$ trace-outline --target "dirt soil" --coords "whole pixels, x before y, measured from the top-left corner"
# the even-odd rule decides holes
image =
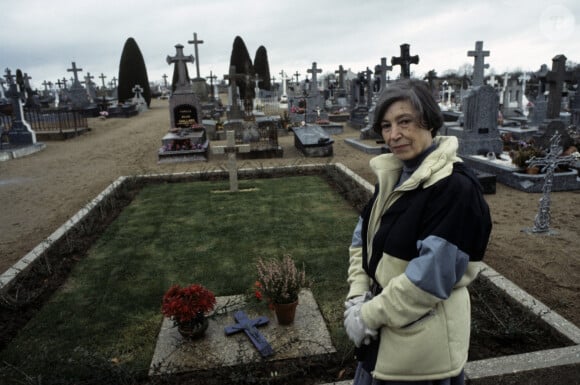
[[[119,177],[152,173],[169,173],[226,168],[226,158],[222,155],[213,155],[208,162],[167,163],[158,164],[157,152],[163,136],[169,129],[169,108],[166,100],[152,100],[151,109],[135,117],[101,120],[97,118],[89,119],[90,132],[64,141],[45,141],[46,148],[38,153],[21,158],[0,162],[0,272],[6,270],[51,234],[98,194]],[[521,230],[533,226],[541,194],[529,194],[498,184],[496,194],[485,196],[492,213],[493,229],[485,260],[488,264],[567,319],[580,326],[580,200],[580,191],[551,193],[551,228],[558,233],[554,235],[527,234]],[[372,156],[356,149],[345,143],[344,138],[359,138],[359,131],[346,126],[342,134],[334,136],[334,156],[330,158],[306,158],[295,148],[293,134],[279,135],[279,143],[283,148],[283,158],[247,160],[239,161],[238,167],[340,162],[370,182],[375,183],[367,162]],[[345,239],[345,251],[349,241]]]

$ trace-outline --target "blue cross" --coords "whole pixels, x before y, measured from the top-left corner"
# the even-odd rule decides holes
[[[267,357],[273,355],[274,351],[265,338],[258,330],[257,327],[268,324],[269,320],[266,316],[261,316],[253,320],[249,319],[244,311],[238,311],[233,315],[237,323],[233,325],[225,327],[225,334],[229,336],[229,335],[244,331],[254,345],[263,357]]]

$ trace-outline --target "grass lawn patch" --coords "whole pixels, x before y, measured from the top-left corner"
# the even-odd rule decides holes
[[[348,261],[347,250],[358,213],[324,178],[317,176],[240,180],[240,188],[248,191],[236,193],[223,193],[229,186],[227,181],[152,184],[145,186],[89,250],[87,255],[75,266],[66,282],[0,354],[0,360],[5,361],[4,371],[14,368],[32,378],[42,377],[44,385],[61,381],[112,383],[146,376],[162,317],[160,310],[162,294],[173,284],[201,283],[219,296],[249,293],[256,278],[254,263],[258,257],[278,257],[286,253],[305,266],[308,277],[313,281],[312,290],[330,327],[333,340],[342,340],[342,303],[347,290],[346,276]]]

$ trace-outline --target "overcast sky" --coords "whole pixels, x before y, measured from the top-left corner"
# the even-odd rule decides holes
[[[288,74],[299,72],[303,80],[313,61],[326,73],[334,72],[342,64],[344,68],[359,72],[380,63],[382,57],[400,56],[400,44],[409,43],[411,55],[420,55],[420,64],[410,66],[414,76],[421,77],[434,68],[438,74],[474,63],[466,52],[474,49],[476,41],[481,40],[490,54],[485,61],[491,65],[486,74],[492,70],[497,74],[516,70],[537,71],[543,63],[550,67],[554,56],[563,53],[571,62],[580,63],[580,0],[501,0],[481,1],[459,0],[213,0],[80,0],[18,0],[3,5],[0,20],[0,65],[14,72],[19,69],[31,76],[32,88],[42,88],[42,82],[72,77],[71,63],[82,69],[78,76],[94,75],[96,84],[101,85],[98,75],[105,74],[105,83],[118,76],[118,66],[125,41],[130,37],[135,39],[144,57],[150,81],[161,82],[165,73],[171,78],[173,67],[167,64],[166,57],[175,55],[175,44],[182,44],[186,55],[194,55],[193,32],[204,44],[198,45],[200,76],[209,77],[210,71],[221,79],[227,72],[234,39],[237,35],[243,39],[252,59],[261,44],[267,49],[271,75],[279,79],[281,69]],[[196,76],[196,64],[188,64],[190,76]],[[399,74],[399,66],[389,74],[392,79]]]

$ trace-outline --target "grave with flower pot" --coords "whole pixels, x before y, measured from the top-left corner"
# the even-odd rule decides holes
[[[280,326],[273,311],[253,303],[244,295],[215,297],[217,303],[213,315],[208,317],[209,325],[203,337],[193,340],[183,337],[171,319],[165,317],[160,329],[149,371],[150,376],[190,375],[194,377],[202,375],[210,376],[228,371],[233,373],[237,371],[244,372],[251,368],[256,370],[273,368],[277,365],[288,367],[306,365],[322,360],[336,352],[323,317],[311,291],[304,288],[299,295],[299,304],[293,324]],[[266,341],[272,350],[263,355],[245,333],[228,334],[233,325],[241,323],[237,321],[234,314],[242,310],[246,320],[263,320],[254,328],[262,337],[256,337],[261,343]],[[263,317],[267,317],[270,321],[265,324]]]

